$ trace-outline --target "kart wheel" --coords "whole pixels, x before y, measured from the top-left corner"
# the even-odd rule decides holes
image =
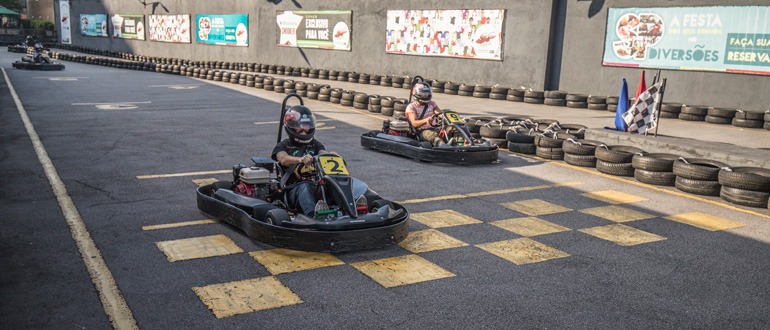
[[[370,212],[373,213],[377,211],[379,209],[385,206],[387,206],[393,209],[393,205],[390,201],[383,199],[379,199],[372,202],[371,201],[370,208]]]
[[[291,221],[290,217],[286,211],[286,210],[278,208],[280,209],[275,209],[269,210],[266,214],[265,218],[265,222],[272,225],[279,226],[285,221]]]

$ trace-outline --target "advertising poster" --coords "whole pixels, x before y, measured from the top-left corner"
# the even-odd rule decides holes
[[[248,14],[229,14],[225,15],[211,14],[196,14],[195,19],[197,32],[196,35],[196,43],[203,44],[237,46],[248,46]]]
[[[153,41],[175,43],[191,43],[190,22],[190,15],[149,15],[148,24],[149,40]]]
[[[59,0],[60,28],[60,36],[62,44],[71,44],[72,42],[71,32],[70,5],[69,0]]]
[[[145,40],[144,15],[128,15],[116,14],[111,17],[111,21],[113,29],[113,37],[115,38],[132,39]]]
[[[470,10],[387,10],[387,16],[385,53],[430,56],[456,57],[491,60],[502,60],[502,45],[505,10],[486,10],[480,9]]]
[[[108,37],[108,31],[107,15],[103,14],[80,14],[80,27],[81,35],[87,36],[91,36]]]
[[[351,51],[351,43],[352,11],[277,11],[276,20],[278,31],[277,46],[329,49]]]
[[[608,14],[603,61],[603,65],[647,68],[710,71],[766,75],[770,75],[770,6],[710,6],[706,7],[617,8],[609,8]]]

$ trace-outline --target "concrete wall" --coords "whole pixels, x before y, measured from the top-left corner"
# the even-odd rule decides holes
[[[732,0],[728,1],[682,0],[673,1],[667,0],[615,0],[606,2],[602,0],[584,1],[569,0],[568,4],[566,24],[564,34],[564,51],[562,55],[560,89],[579,93],[615,95],[619,93],[621,79],[626,78],[629,85],[629,93],[634,94],[640,78],[641,69],[610,67],[602,66],[602,62],[608,7],[648,7],[728,5],[732,6],[755,5],[770,5],[769,0]],[[663,101],[723,107],[735,107],[751,110],[761,110],[770,109],[770,81],[770,77],[754,75],[688,71],[664,70],[661,75],[667,79],[667,90]],[[649,69],[646,72],[648,85],[657,70]]]
[[[416,5],[414,1],[389,0],[385,1],[330,0],[324,1],[304,1],[300,0],[266,1],[220,0],[212,1],[159,1],[157,6],[144,5],[138,1],[114,0],[72,0],[72,16],[76,18],[80,13],[137,14],[186,14],[207,13],[248,13],[250,29],[249,48],[190,44],[172,44],[156,42],[81,36],[73,25],[73,44],[96,48],[130,52],[149,56],[172,57],[195,60],[216,60],[236,62],[249,62],[352,71],[376,74],[401,75],[420,75],[428,79],[438,79],[470,84],[498,84],[508,86],[529,86],[542,89],[545,76],[550,20],[551,2],[540,0],[508,1],[477,1],[471,4],[466,1],[452,0],[444,1],[437,7],[426,7],[427,3]],[[496,61],[386,54],[384,50],[387,9],[469,9],[506,9],[503,61]],[[353,11],[352,36],[352,51],[338,51],[276,47],[277,33],[275,18],[276,10],[299,10],[329,10],[348,9]]]
[[[134,14],[186,14],[207,13],[249,13],[250,29],[249,47],[235,47],[189,44],[173,44],[157,42],[81,36],[73,25],[73,44],[94,48],[128,52],[144,55],[199,60],[246,62],[353,71],[374,74],[401,75],[420,75],[426,78],[473,84],[530,87],[536,89],[559,89],[574,93],[601,95],[617,95],[622,77],[627,79],[631,93],[635,91],[641,69],[601,66],[608,7],[648,7],[726,5],[724,0],[611,0],[478,0],[472,3],[458,0],[441,1],[440,5],[401,0],[366,1],[344,0],[311,1],[293,0],[248,1],[238,0],[197,1],[185,0],[71,0],[73,18],[81,13]],[[384,50],[386,13],[388,9],[506,9],[502,61],[496,61],[386,54]],[[760,110],[770,108],[770,77],[755,75],[666,70],[662,74],[669,80],[665,101]],[[339,51],[277,47],[276,10],[325,10],[348,9],[353,11],[352,36],[352,51]],[[729,5],[768,5],[768,0],[730,0]],[[649,83],[655,70],[647,70]]]

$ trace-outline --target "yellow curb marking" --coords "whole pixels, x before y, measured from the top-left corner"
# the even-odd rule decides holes
[[[276,277],[265,277],[191,288],[218,319],[242,314],[304,303],[301,298],[280,282]]]
[[[560,258],[570,257],[568,253],[551,247],[536,241],[529,238],[521,238],[511,240],[481,244],[475,245],[483,250],[488,252],[517,265],[521,265],[540,262]]]

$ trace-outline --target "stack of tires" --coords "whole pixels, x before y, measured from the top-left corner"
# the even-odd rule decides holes
[[[491,91],[491,87],[485,86],[476,85],[474,88],[472,96],[476,98],[489,98],[490,96]]]
[[[677,118],[681,112],[683,104],[679,103],[669,102],[665,102],[661,104],[660,114],[659,112],[659,118]]]
[[[541,158],[553,160],[564,160],[564,152],[562,147],[565,141],[569,139],[573,140],[577,138],[573,135],[556,131],[548,131],[543,133],[536,135],[534,139],[534,143],[536,147],[535,154]]]
[[[433,80],[428,84],[430,84],[432,92],[435,93],[444,93],[445,89],[446,81],[441,81]]]
[[[477,138],[477,139],[482,137],[480,131],[481,127],[495,120],[496,119],[492,117],[478,116],[463,118],[464,121],[472,137]]]
[[[479,128],[479,133],[482,138],[491,142],[498,145],[502,149],[508,148],[508,141],[506,137],[507,132],[513,127],[500,121],[495,121],[493,122],[489,122],[485,124]]]
[[[675,186],[676,175],[673,172],[673,162],[680,158],[676,155],[664,153],[644,153],[642,154],[635,154],[632,159],[632,165],[634,169],[634,176],[636,180],[644,183],[662,186]]]
[[[512,152],[523,154],[533,155],[536,154],[537,147],[535,144],[535,137],[540,134],[532,128],[526,126],[516,125],[506,132],[507,149]]]
[[[459,85],[456,83],[450,82],[446,82],[444,85],[444,91],[442,91],[446,94],[453,95],[458,95],[459,91]]]
[[[362,93],[360,92],[355,94],[353,98],[353,104],[352,104],[354,108],[363,110],[368,108],[369,96],[368,94]]]
[[[344,90],[341,97],[340,104],[344,106],[353,106],[354,104],[354,100],[356,93],[356,91],[350,90]]]
[[[567,92],[556,90],[549,91],[544,91],[544,104],[551,106],[566,106],[566,97],[568,94]]]
[[[726,108],[709,107],[705,119],[706,122],[716,124],[731,124],[737,111],[736,109]]]
[[[522,88],[510,88],[507,93],[506,100],[516,102],[523,102],[524,100],[524,96],[525,90]]]
[[[505,87],[501,87],[496,85],[492,87],[491,87],[490,91],[489,96],[490,99],[499,100],[505,100],[507,96],[508,90],[511,88]]]
[[[681,191],[693,194],[707,196],[719,196],[721,186],[718,180],[718,174],[721,168],[728,166],[723,163],[706,159],[688,158],[681,158],[673,162],[673,172],[676,177],[675,182],[675,187]]]
[[[566,99],[566,106],[570,108],[588,108],[588,95],[582,94],[568,94],[565,99]]]
[[[545,94],[544,96],[544,91],[526,90],[524,93],[524,100],[522,100],[526,103],[535,104],[543,104],[544,102]]]
[[[600,145],[595,150],[595,156],[597,160],[596,167],[597,170],[602,173],[618,176],[634,177],[634,168],[632,162],[632,160],[635,154],[641,154],[645,151],[635,147],[625,146],[612,146]]]
[[[735,116],[732,120],[732,125],[734,126],[746,128],[762,128],[764,124],[764,112],[753,111],[737,110]]]
[[[372,94],[374,95],[369,95],[367,108],[369,112],[378,113],[382,112],[381,111],[381,96],[376,94]]]
[[[596,148],[604,144],[602,142],[582,139],[569,139],[564,142],[562,147],[564,154],[564,161],[569,164],[577,166],[595,168],[597,160],[595,153]]]
[[[764,123],[763,125],[764,129],[769,130],[770,130],[770,110],[766,110],[764,114]]]
[[[604,96],[590,95],[587,99],[588,105],[587,103],[587,108],[593,110],[607,110],[606,96]]]
[[[724,167],[718,171],[718,181],[721,186],[719,196],[724,200],[735,204],[752,207],[770,208],[769,200],[770,198],[770,170],[756,167]]]
[[[705,118],[708,114],[708,107],[700,105],[683,105],[680,113],[678,117],[680,120],[691,121],[705,121]]]

